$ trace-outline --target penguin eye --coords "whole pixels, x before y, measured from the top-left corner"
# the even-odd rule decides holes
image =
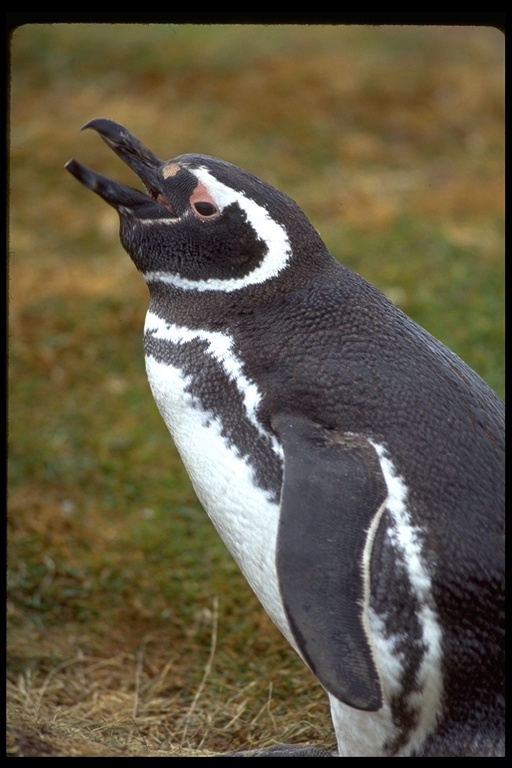
[[[193,206],[196,212],[202,217],[211,217],[219,212],[217,208],[212,203],[204,201],[198,201],[193,203]]]

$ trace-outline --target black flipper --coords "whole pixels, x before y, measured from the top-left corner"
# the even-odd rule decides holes
[[[387,495],[387,489],[376,451],[365,437],[329,430],[300,417],[282,415],[271,422],[284,448],[284,473],[277,552],[277,571],[287,617],[299,648],[309,666],[325,688],[340,700],[358,709],[374,711],[382,706],[381,686],[363,623],[365,580],[369,578],[368,566],[363,567],[364,553],[369,535],[373,536]]]

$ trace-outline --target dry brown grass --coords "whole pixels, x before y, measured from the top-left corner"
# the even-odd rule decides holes
[[[302,205],[336,256],[383,288],[408,312],[455,349],[502,393],[503,389],[503,41],[493,30],[402,28],[232,28],[59,25],[17,29],[12,42],[9,351],[8,755],[15,756],[194,756],[279,741],[334,743],[325,695],[262,612],[199,507],[151,399],[144,376],[140,339],[147,292],[118,243],[116,217],[65,174],[61,167],[72,155],[101,172],[134,184],[132,176],[92,133],[77,131],[89,119],[103,115],[123,123],[164,157],[190,151],[217,155],[245,167],[285,190]]]
[[[192,699],[181,690],[186,684],[183,657],[169,651],[168,638],[162,633],[149,634],[137,649],[122,636],[118,640],[119,653],[108,656],[109,643],[83,633],[79,638],[67,638],[67,642],[56,632],[29,638],[25,630],[20,634],[12,633],[11,644],[25,661],[24,670],[8,681],[8,754],[12,756],[205,756],[213,754],[212,750],[226,751],[242,744],[249,747],[275,743],[276,739],[298,743],[318,740],[333,745],[329,726],[319,727],[318,720],[323,705],[317,692],[308,702],[307,687],[295,691],[303,704],[300,718],[285,723],[282,702],[274,703],[272,682],[268,683],[267,698],[255,700],[256,682],[250,682],[241,687],[225,686],[215,695],[208,689],[215,659],[217,626],[215,618],[212,628],[210,652]],[[49,662],[43,670],[39,664],[25,664],[30,657],[52,659],[60,650],[65,659],[62,663]]]

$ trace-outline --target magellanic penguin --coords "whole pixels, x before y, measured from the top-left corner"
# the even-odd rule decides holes
[[[181,455],[199,499],[267,612],[328,693],[340,756],[477,756],[504,754],[504,404],[467,365],[394,306],[382,293],[329,255],[318,233],[291,199],[254,176],[222,160],[190,153],[164,162],[115,121],[97,118],[83,127],[92,128],[143,181],[145,193],[115,182],[71,160],[66,168],[119,212],[121,242],[149,286],[150,302],[143,333],[147,372],[154,399]],[[253,756],[332,756],[314,747],[282,747]]]

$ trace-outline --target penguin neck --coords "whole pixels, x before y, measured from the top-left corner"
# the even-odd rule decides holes
[[[163,281],[148,282],[150,297],[150,311],[169,321],[192,328],[207,328],[211,330],[220,330],[229,328],[239,320],[267,311],[282,303],[284,298],[303,293],[306,288],[313,285],[317,288],[327,287],[340,280],[341,272],[350,273],[330,255],[325,248],[315,248],[308,252],[305,259],[302,252],[300,261],[296,259],[280,274],[264,282],[229,291],[185,289]]]

